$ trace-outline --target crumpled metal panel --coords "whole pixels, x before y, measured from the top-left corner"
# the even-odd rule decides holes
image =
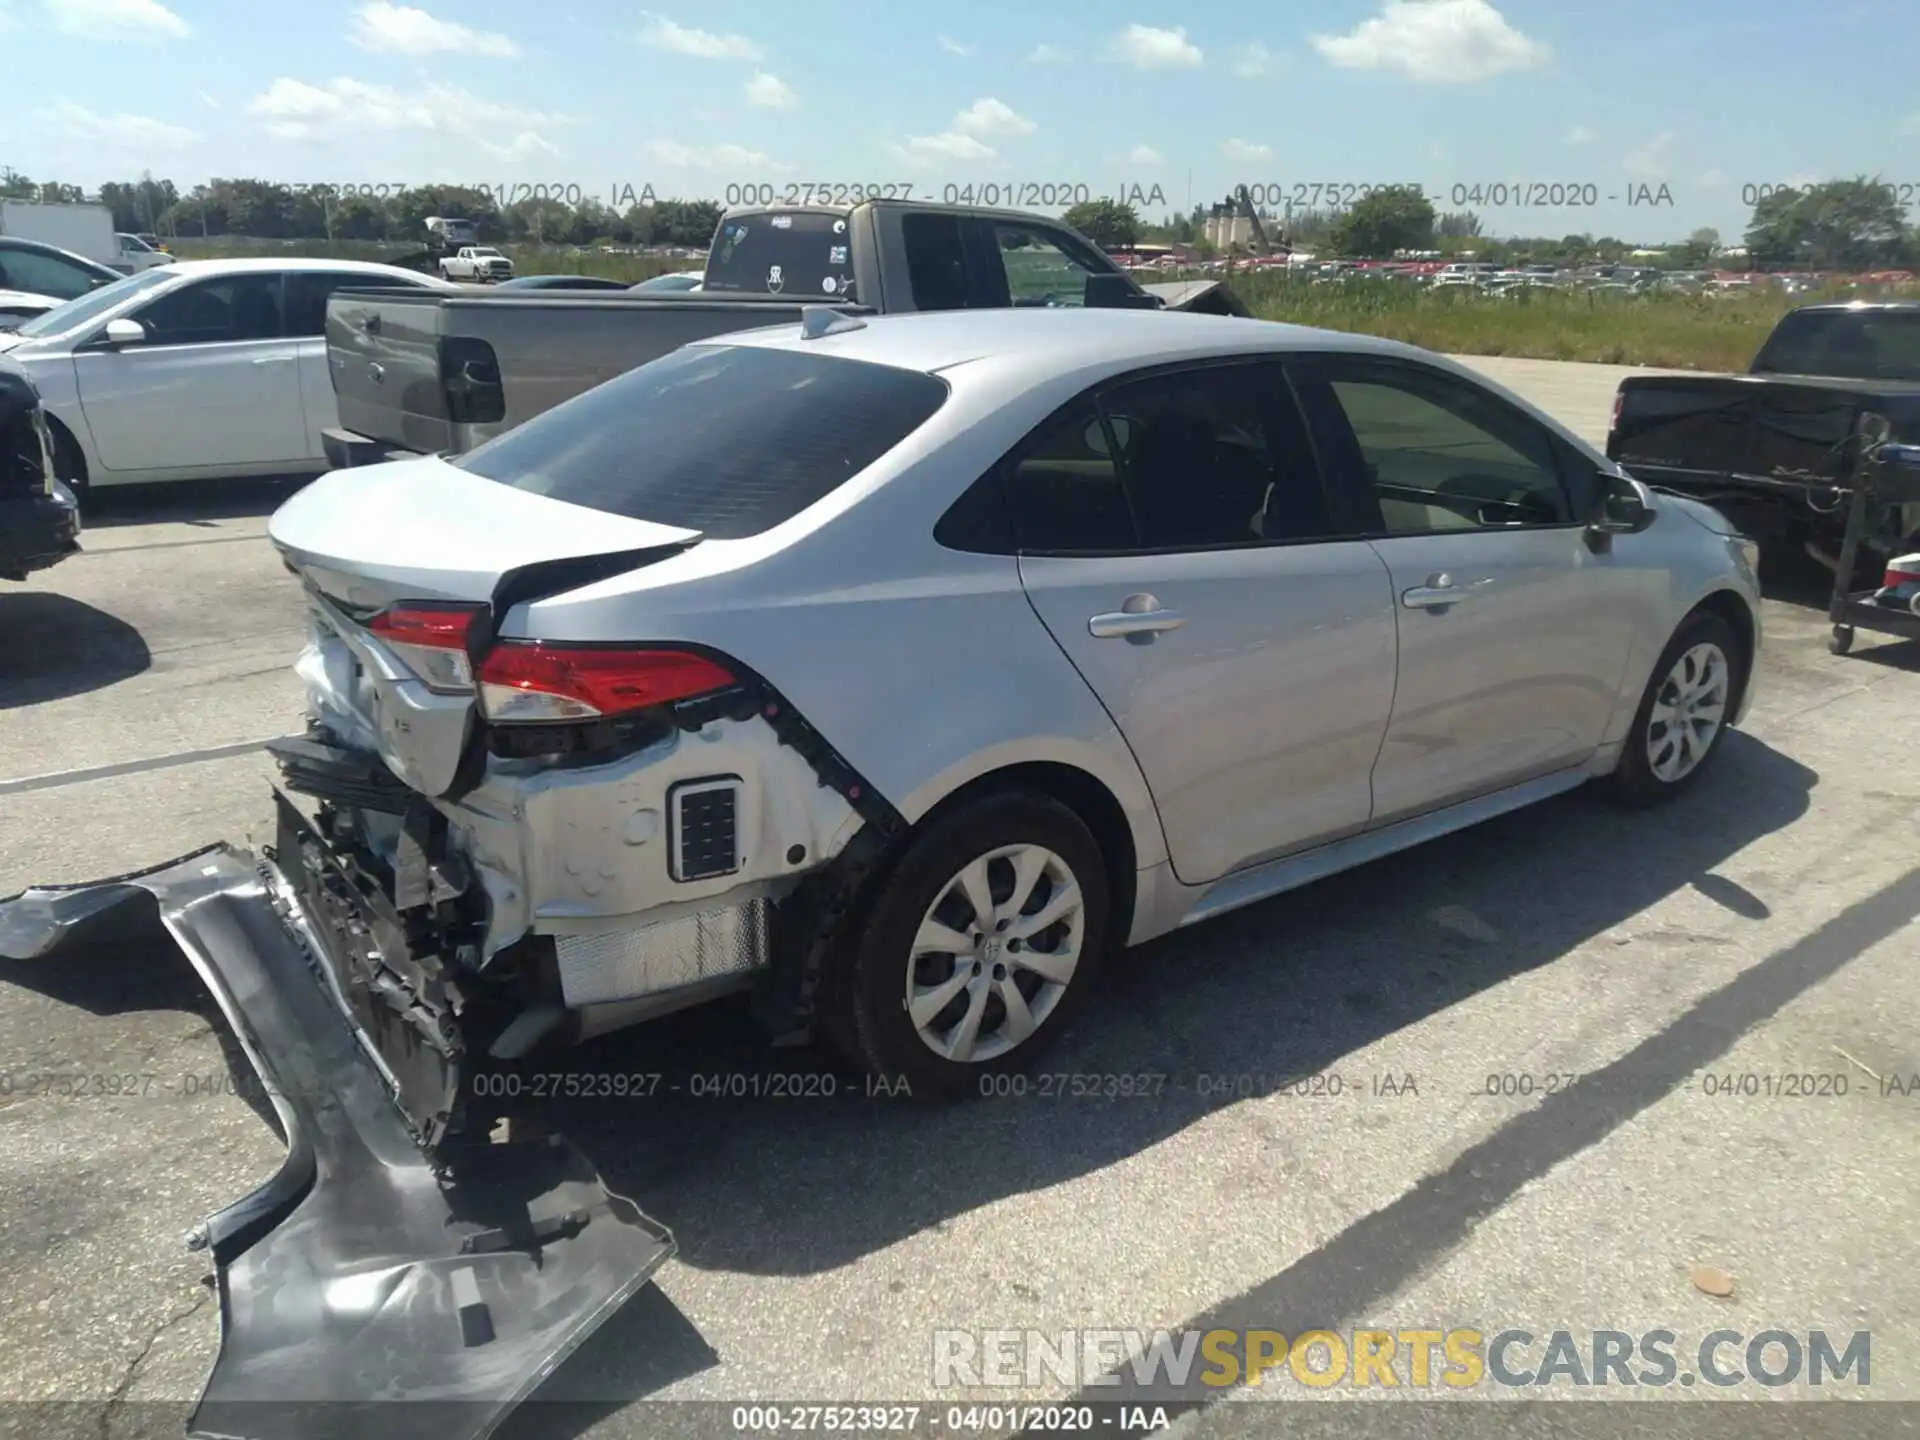
[[[286,893],[275,872],[246,853],[218,845],[155,869],[88,886],[32,889],[0,903],[0,957],[51,964],[81,944],[113,945],[132,962],[169,934],[209,988],[274,1105],[289,1149],[280,1170],[258,1190],[209,1219],[196,1239],[215,1261],[222,1320],[221,1348],[187,1432],[239,1440],[475,1440],[488,1434],[673,1254],[671,1235],[603,1184],[587,1158],[558,1137],[516,1145],[481,1145],[431,1158],[416,1145],[377,1067],[288,921]]]
[[[708,910],[644,927],[597,934],[557,937],[555,944],[564,1001],[571,1008],[656,994],[715,978],[757,971],[770,963],[770,907],[764,899],[742,905]]]

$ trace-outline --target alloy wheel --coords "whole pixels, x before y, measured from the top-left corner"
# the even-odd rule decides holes
[[[1034,1035],[1056,1009],[1071,983],[1085,941],[1087,914],[1083,891],[1070,867],[1057,853],[1041,845],[1021,844],[996,848],[975,858],[943,885],[921,921],[908,958],[905,997],[907,1015],[922,1041],[940,1057],[956,1063],[981,1063],[1004,1056]]]
[[[1703,642],[1689,648],[1679,656],[1658,689],[1649,717],[1646,741],[1649,769],[1658,780],[1671,785],[1692,772],[1704,759],[1725,722],[1731,686],[1731,665],[1719,644]]]

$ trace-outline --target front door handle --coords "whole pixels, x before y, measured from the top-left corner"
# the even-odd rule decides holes
[[[1468,588],[1455,585],[1448,573],[1437,573],[1428,577],[1426,585],[1408,589],[1402,593],[1401,600],[1406,608],[1433,610],[1447,608],[1467,598],[1471,592]]]
[[[1096,638],[1123,638],[1137,636],[1147,636],[1180,628],[1186,623],[1185,617],[1172,610],[1161,607],[1150,597],[1129,597],[1128,605],[1142,600],[1146,602],[1141,608],[1102,613],[1089,617],[1089,633]]]
[[[291,363],[295,357],[283,355],[256,357],[251,360],[251,365],[260,366]]]

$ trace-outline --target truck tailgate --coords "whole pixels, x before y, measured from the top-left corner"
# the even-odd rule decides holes
[[[329,370],[342,428],[418,453],[437,453],[450,447],[451,428],[440,366],[440,297],[434,293],[342,289],[329,296],[326,323]]]

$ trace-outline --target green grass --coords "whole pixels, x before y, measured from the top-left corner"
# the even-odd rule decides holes
[[[1434,293],[1400,281],[1355,281],[1317,286],[1285,275],[1239,273],[1230,278],[1233,288],[1260,318],[1376,335],[1444,353],[1578,361],[1712,371],[1744,371],[1782,313],[1809,297],[1743,296],[1718,299],[1680,295],[1644,297],[1581,293],[1536,293],[1510,299],[1445,291]]]
[[[1448,290],[1436,293],[1400,280],[1359,280],[1319,286],[1285,273],[1240,271],[1224,277],[1259,318],[1382,336],[1444,353],[1591,362],[1711,371],[1744,371],[1782,313],[1819,296],[1763,293],[1718,299],[1685,295],[1638,297],[1577,291],[1534,293],[1514,300]],[[592,249],[503,245],[520,275],[574,273],[636,282],[665,272],[697,268],[699,261],[659,255],[608,254]],[[257,241],[224,237],[205,242],[183,237],[168,244],[182,259],[251,254],[393,261],[418,252],[420,247],[367,242]]]

